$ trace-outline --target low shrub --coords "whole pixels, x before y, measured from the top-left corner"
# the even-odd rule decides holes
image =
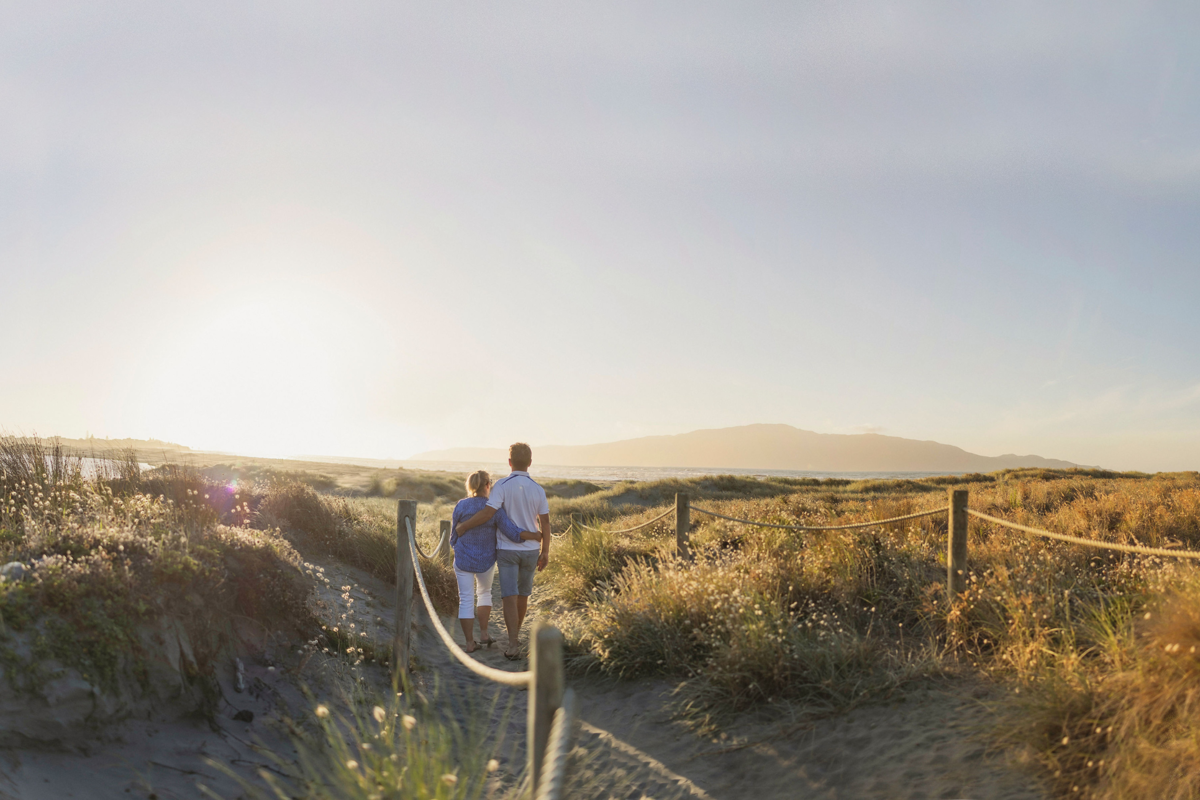
[[[1135,614],[1125,605],[1099,629],[1105,633],[1077,659],[1064,658],[1052,669],[1045,669],[1026,685],[1025,698],[1008,720],[1008,737],[1036,752],[1055,791],[1060,795],[1108,799],[1137,797],[1186,798],[1200,796],[1200,610],[1200,578],[1192,576]]]
[[[669,536],[658,535],[652,557],[624,557],[626,538],[612,535],[584,539],[577,555],[560,546],[547,597],[558,604],[574,667],[624,676],[664,675],[685,681],[681,694],[693,714],[716,714],[792,698],[808,712],[840,708],[889,692],[912,677],[947,670],[964,671],[1013,688],[1019,740],[1047,769],[1057,793],[1100,797],[1197,797],[1193,748],[1200,670],[1200,571],[1192,562],[1125,554],[1029,536],[971,519],[967,590],[952,606],[945,598],[946,514],[848,531],[782,531],[729,522],[693,511],[693,564],[675,560]],[[1103,541],[1200,550],[1200,474],[1148,475],[1078,470],[1012,470],[985,476],[928,479],[914,483],[969,488],[971,508],[1029,525]],[[827,525],[892,518],[945,504],[945,496],[903,482],[812,486],[779,496],[703,500],[702,505],[727,515],[777,524]],[[643,507],[624,517],[610,510],[611,527],[625,527],[655,513]]]
[[[86,480],[76,473],[9,473],[6,465],[0,473],[0,561],[22,563],[28,577],[0,582],[0,650],[6,650],[6,677],[13,688],[30,688],[43,679],[37,666],[48,658],[78,670],[85,679],[110,690],[127,674],[139,679],[146,673],[141,628],[166,618],[182,626],[202,674],[233,635],[229,621],[237,616],[249,618],[273,630],[310,631],[316,624],[306,604],[310,587],[301,574],[299,557],[278,532],[225,526],[198,511],[204,504],[180,505],[160,495],[114,493],[110,481],[102,477]],[[32,636],[32,661],[21,668],[12,649],[18,635]]]
[[[495,697],[489,699],[481,692],[446,692],[435,685],[420,693],[405,685],[383,697],[356,692],[335,702],[315,703],[310,717],[291,724],[293,753],[263,753],[279,767],[273,771],[260,770],[261,783],[247,781],[216,760],[209,764],[237,781],[246,797],[260,800],[299,797],[322,800],[389,798],[396,800],[462,800],[488,797],[515,798],[525,774],[524,758],[503,736],[512,709],[499,706]]]
[[[277,526],[289,532],[297,548],[311,557],[319,555],[331,556],[367,572],[380,580],[395,584],[396,574],[396,502],[323,495],[304,483],[287,482],[269,484],[258,507],[256,525]],[[457,582],[452,570],[439,559],[422,560],[422,570],[435,606],[445,614],[458,608]],[[428,542],[429,532],[435,525],[440,507],[424,506],[416,530],[426,552],[431,552],[437,541]]]

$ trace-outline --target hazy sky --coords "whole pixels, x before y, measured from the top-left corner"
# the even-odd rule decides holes
[[[1028,452],[1105,466],[1151,470],[1200,469],[1200,6],[1190,3],[481,3],[58,3],[0,2],[0,429],[16,433],[158,437],[199,447],[267,454],[319,453],[398,457],[439,446],[590,442],[757,422],[783,422],[822,432],[876,432],[953,443],[979,453]]]

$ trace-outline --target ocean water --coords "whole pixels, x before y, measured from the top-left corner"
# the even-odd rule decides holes
[[[703,468],[643,467],[614,466],[610,467],[541,465],[535,463],[530,470],[531,476],[552,479],[574,479],[592,481],[651,481],[669,478],[690,478],[714,475],[732,475],[762,478],[770,477],[827,478],[839,478],[852,480],[883,479],[910,479],[960,473],[932,472],[837,472]],[[510,471],[507,464],[490,464],[474,462],[402,461],[403,468],[418,470],[429,470],[468,473],[478,469],[487,469],[494,477],[506,475]]]
[[[83,457],[78,459],[80,464],[81,472],[85,479],[91,479],[106,474],[111,474],[112,465],[107,460],[102,458]],[[140,469],[144,472],[153,468],[149,463],[138,462]]]

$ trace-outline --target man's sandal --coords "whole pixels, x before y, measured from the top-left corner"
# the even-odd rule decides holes
[[[506,651],[503,654],[506,659],[513,661],[517,661],[521,659],[522,655],[519,650],[515,653],[510,653]]]

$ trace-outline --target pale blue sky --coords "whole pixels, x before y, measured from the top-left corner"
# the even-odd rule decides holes
[[[438,446],[589,442],[756,422],[783,422],[822,432],[869,431],[947,442],[984,454],[1021,452],[1140,470],[1200,469],[1200,13],[1193,4],[1017,3],[520,3],[5,3],[0,45],[0,427],[12,432],[152,436],[208,448],[275,454],[320,453],[397,457]]]

